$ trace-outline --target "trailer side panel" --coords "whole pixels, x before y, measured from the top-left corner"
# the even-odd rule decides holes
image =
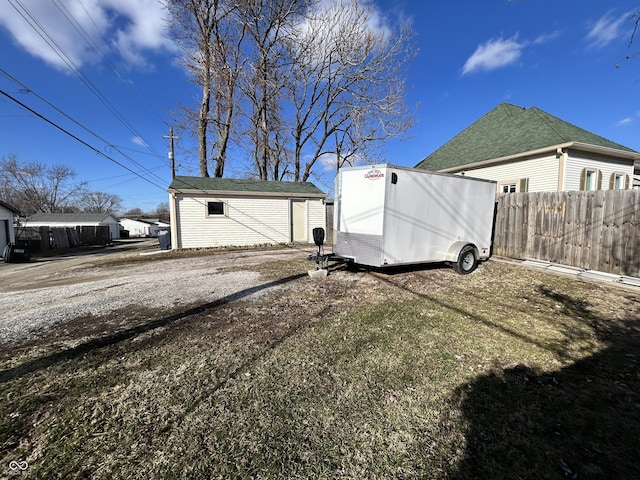
[[[487,259],[490,254],[496,187],[494,182],[387,165],[376,167],[354,167],[339,170],[336,184],[336,197],[337,213],[335,254],[351,259],[356,263],[373,266],[451,261],[455,261],[455,246],[470,244],[476,247],[479,259]]]

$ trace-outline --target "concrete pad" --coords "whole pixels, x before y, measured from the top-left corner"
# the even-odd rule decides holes
[[[568,266],[556,264],[551,264],[548,269],[555,272],[563,273],[567,274],[578,275],[584,272],[584,269]]]
[[[587,270],[581,274],[581,277],[593,279],[602,281],[619,282],[621,278],[620,275],[614,274],[598,271],[591,270]]]
[[[640,278],[637,277],[623,276],[621,277],[620,278],[620,282],[624,284],[629,285],[640,287]]]
[[[540,260],[532,259],[527,259],[522,262],[523,265],[539,268],[543,268],[545,269],[547,268],[551,265],[549,262]]]
[[[327,276],[328,275],[328,271],[324,269],[319,269],[317,270],[308,270],[308,275],[312,278],[323,278]]]
[[[155,250],[157,251],[142,252],[139,254],[140,256],[151,255],[166,253],[169,253],[173,250]]]

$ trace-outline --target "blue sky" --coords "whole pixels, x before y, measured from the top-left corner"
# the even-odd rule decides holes
[[[14,99],[0,94],[0,155],[16,154],[20,160],[69,165],[77,174],[76,180],[88,180],[90,189],[121,195],[126,209],[137,207],[149,212],[167,200],[166,188],[170,182],[167,139],[171,115],[180,103],[198,103],[198,92],[176,62],[177,48],[166,36],[162,10],[156,0],[7,0],[0,11],[0,89]],[[417,124],[402,141],[391,141],[386,148],[387,162],[411,167],[500,103],[506,102],[528,108],[533,106],[640,152],[640,56],[630,60],[624,58],[640,50],[640,34],[629,47],[633,24],[631,15],[640,8],[640,1],[565,0],[463,0],[454,2],[405,0],[371,0],[383,22],[394,23],[399,17],[412,21],[419,53],[409,70],[407,103],[415,107]],[[197,160],[183,138],[176,142],[178,174],[197,175]],[[318,169],[313,180],[323,191],[332,188],[332,174]],[[240,176],[245,171],[241,159],[230,159],[225,177]],[[43,116],[76,137],[75,139],[43,120]],[[25,17],[41,31],[25,24]]]

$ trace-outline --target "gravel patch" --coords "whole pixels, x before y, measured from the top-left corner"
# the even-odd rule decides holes
[[[270,261],[298,256],[300,252],[262,252],[258,255],[246,252],[202,257],[172,259],[114,266],[72,267],[66,271],[38,274],[38,265],[31,265],[30,284],[26,282],[24,289],[4,291],[0,290],[0,346],[28,339],[35,334],[60,323],[84,316],[99,316],[129,308],[166,309],[198,303],[203,304],[225,299],[242,299],[255,298],[280,286],[263,278],[250,267],[266,259]]]

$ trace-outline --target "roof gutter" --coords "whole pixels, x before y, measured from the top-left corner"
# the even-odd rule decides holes
[[[453,173],[465,170],[475,169],[520,159],[524,156],[533,156],[551,152],[555,153],[562,149],[569,148],[612,156],[629,160],[640,161],[640,153],[621,150],[607,147],[604,147],[573,141],[529,151],[497,158],[454,167],[445,168],[437,171],[444,173]]]
[[[175,194],[184,194],[188,193],[190,194],[211,195],[223,197],[231,196],[238,197],[273,197],[296,198],[325,198],[327,194],[321,193],[286,192],[261,192],[239,191],[208,190],[196,189],[177,189],[169,188],[167,192]]]

